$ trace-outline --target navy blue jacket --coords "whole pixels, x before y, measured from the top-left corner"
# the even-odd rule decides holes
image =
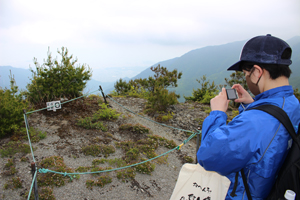
[[[251,194],[254,200],[263,199],[267,196],[271,189],[275,179],[277,171],[282,164],[292,141],[287,131],[276,118],[267,113],[257,110],[246,110],[250,108],[265,104],[272,104],[282,108],[288,115],[297,132],[300,119],[300,107],[298,99],[293,94],[293,90],[291,86],[282,86],[264,92],[256,96],[253,103],[239,107],[240,114],[233,119],[230,123],[226,124],[227,118],[226,112],[218,111],[212,111],[208,117],[204,120],[202,128],[202,138],[201,145],[197,153],[197,157],[199,164],[207,170],[216,172],[229,178],[231,183],[226,199],[247,199],[241,175],[239,173],[237,189],[235,198],[230,196],[235,180],[235,173],[244,168]]]

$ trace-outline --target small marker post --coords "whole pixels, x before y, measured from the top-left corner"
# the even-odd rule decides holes
[[[108,104],[106,100],[106,98],[102,89],[101,85],[99,85],[99,89],[101,92],[103,97],[106,104]]]
[[[196,159],[195,164],[199,163],[198,162],[197,158],[197,154],[200,144],[200,134],[198,133],[197,136],[197,140],[196,153]],[[199,132],[200,131],[200,127],[198,127],[198,132]]]
[[[34,194],[35,200],[38,200],[39,199],[38,192],[37,182],[37,178],[36,176],[34,181],[33,179],[34,183],[33,187],[34,189]],[[34,178],[34,175],[36,171],[36,166],[35,162],[32,162],[31,165],[32,178]]]

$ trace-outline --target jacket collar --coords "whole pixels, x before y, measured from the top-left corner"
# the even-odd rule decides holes
[[[294,93],[293,90],[292,86],[288,85],[289,86],[283,86],[274,88],[266,91],[256,96],[255,96],[254,100],[256,101],[262,99],[269,98],[271,96],[286,96],[287,94],[292,95]]]

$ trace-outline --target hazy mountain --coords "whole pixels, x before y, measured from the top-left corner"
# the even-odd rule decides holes
[[[187,96],[191,96],[193,89],[196,89],[200,87],[200,84],[195,80],[200,78],[204,75],[206,75],[207,79],[216,83],[214,84],[225,84],[225,77],[229,77],[232,71],[227,71],[227,68],[239,60],[240,53],[246,41],[239,41],[221,45],[213,46],[209,46],[202,48],[193,50],[185,54],[180,57],[160,62],[152,66],[156,66],[159,64],[162,66],[166,67],[170,70],[176,69],[183,73],[182,78],[178,82],[178,88],[176,88],[176,92],[181,95],[181,101],[183,101],[183,95]],[[289,43],[293,50],[292,58],[293,64],[290,66],[293,73],[290,78],[290,84],[295,88],[300,88],[300,35],[287,41]],[[150,68],[145,70],[136,76],[131,79],[140,78],[145,78],[154,75]]]
[[[25,90],[28,83],[30,83],[30,79],[32,75],[30,69],[15,68],[10,66],[0,66],[0,86],[3,88],[10,88],[10,80],[9,78],[10,72],[11,70],[11,74],[14,76],[16,83],[16,85],[21,89]]]
[[[171,68],[173,64],[177,61],[178,57],[164,61],[162,61],[153,65],[154,66],[156,67],[159,63],[162,67],[163,66],[169,69],[170,68]],[[151,71],[150,67],[140,73],[131,79],[144,78],[149,78],[147,77],[152,76],[155,74]]]

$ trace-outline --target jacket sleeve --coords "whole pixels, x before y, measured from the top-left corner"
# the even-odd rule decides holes
[[[212,111],[208,117],[204,120],[202,128],[202,138],[201,145],[197,153],[197,157],[199,164],[209,171],[215,171],[223,175],[227,175],[233,172],[238,171],[245,166],[256,150],[255,138],[255,134],[251,134],[251,125],[247,121],[247,117],[243,117],[242,115],[239,115],[232,120],[227,126],[226,124],[227,116],[225,112],[219,111]]]

